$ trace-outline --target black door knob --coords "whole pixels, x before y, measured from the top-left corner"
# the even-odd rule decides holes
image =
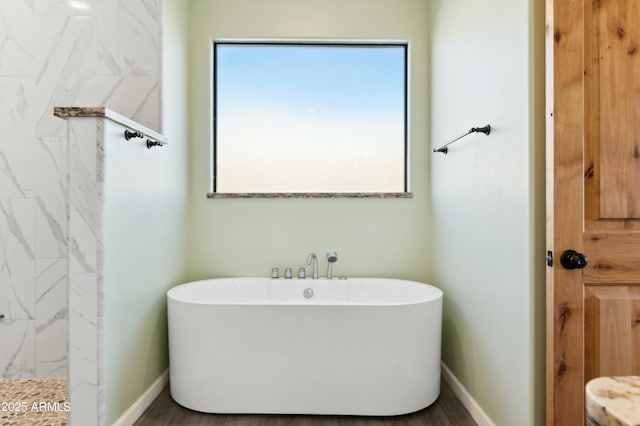
[[[569,269],[581,269],[587,266],[588,260],[584,254],[576,252],[575,250],[567,250],[562,253],[561,258],[561,263],[564,268]]]

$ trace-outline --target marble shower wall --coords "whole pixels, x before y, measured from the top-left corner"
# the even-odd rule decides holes
[[[0,158],[0,313],[6,316],[0,320],[0,377],[65,377],[67,373],[67,330],[68,264],[67,253],[68,191],[66,122],[53,116],[53,106],[105,106],[154,130],[160,130],[161,32],[161,0],[0,0]]]

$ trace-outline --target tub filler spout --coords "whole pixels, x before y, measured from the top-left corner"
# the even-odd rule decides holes
[[[307,265],[309,265],[313,264],[313,268],[312,277],[314,279],[318,279],[318,261],[317,257],[315,253],[310,253],[307,260]]]

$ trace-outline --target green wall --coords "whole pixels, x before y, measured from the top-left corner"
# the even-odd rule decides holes
[[[163,20],[163,134],[169,138],[169,144],[161,149],[135,149],[135,145],[118,143],[123,131],[123,127],[107,121],[107,133],[112,139],[108,140],[106,150],[106,175],[104,216],[105,275],[104,306],[105,317],[106,361],[99,368],[105,368],[106,424],[111,425],[139,398],[168,367],[166,291],[184,280],[186,255],[187,181],[187,46],[188,4],[182,0],[165,0]]]
[[[432,122],[431,136],[434,146],[471,127],[492,124],[492,135],[472,135],[454,145],[447,156],[433,156],[432,167],[433,280],[444,290],[443,335],[443,361],[497,425],[533,425],[544,424],[544,154],[544,3],[531,0],[432,0],[431,4]]]
[[[339,259],[334,268],[334,274],[356,276],[393,276],[425,281],[429,279],[430,248],[428,227],[430,211],[428,160],[428,28],[426,22],[428,2],[421,0],[269,0],[190,0],[190,130],[190,174],[191,202],[189,279],[225,276],[269,276],[272,267],[304,267],[308,253],[315,252],[319,255],[321,275],[326,274],[325,252],[330,249],[338,251]],[[412,199],[206,199],[210,184],[211,58],[211,38],[234,38],[238,37],[272,38],[370,39],[409,40],[411,49],[410,80],[411,91],[409,108],[410,188],[414,195]]]

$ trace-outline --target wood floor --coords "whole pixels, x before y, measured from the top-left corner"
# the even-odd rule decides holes
[[[205,414],[186,409],[175,402],[171,397],[167,387],[136,422],[133,426],[161,426],[170,425],[195,426],[199,425],[218,426],[421,426],[425,425],[434,426],[475,426],[476,424],[467,411],[453,393],[444,380],[441,384],[441,394],[437,401],[430,406],[418,412],[402,416],[386,417],[325,416],[289,415],[227,415]]]

